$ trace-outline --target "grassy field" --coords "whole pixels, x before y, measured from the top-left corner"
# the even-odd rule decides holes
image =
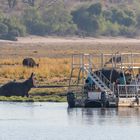
[[[36,62],[40,63],[39,64],[39,67],[31,68],[24,67],[22,66],[22,62],[23,58],[19,59],[12,58],[10,59],[1,59],[0,62],[0,67],[1,65],[0,72],[0,84],[3,84],[9,82],[7,81],[12,81],[14,80],[19,81],[23,81],[29,77],[32,72],[36,73],[35,74],[35,81],[36,86],[43,86],[47,85],[47,86],[51,85],[55,86],[62,85],[68,85],[68,80],[70,72],[70,59],[63,59],[57,58],[59,59],[49,58],[34,58]],[[53,88],[45,89],[47,88],[42,88],[40,89],[32,89],[30,92],[30,98],[14,97],[7,98],[5,97],[0,97],[0,100],[5,101],[28,101],[32,102],[37,101],[52,101],[59,102],[66,101],[66,96],[67,88]]]
[[[101,38],[97,39],[93,38],[57,38],[30,37],[26,38],[19,38],[19,41],[15,42],[7,41],[0,41],[0,84],[3,84],[9,81],[13,81],[14,80],[19,81],[23,81],[29,77],[32,71],[36,76],[36,85],[68,85],[68,80],[70,75],[71,65],[71,55],[74,53],[91,53],[95,54],[100,53],[126,52],[140,52],[140,39],[111,38]],[[66,101],[66,96],[67,88],[56,88],[50,89],[32,89],[30,92],[30,98],[12,97],[8,98],[4,97],[0,97],[0,100],[11,101]],[[38,64],[39,62],[39,67],[33,68],[27,68],[22,66],[22,60],[26,57],[33,57]]]

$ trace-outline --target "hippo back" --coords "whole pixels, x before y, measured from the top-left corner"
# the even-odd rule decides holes
[[[114,69],[103,69],[99,70],[101,72],[102,72],[103,75],[110,81],[112,82],[110,83],[116,82],[117,78],[118,80],[119,74],[120,72]],[[95,72],[96,74],[98,71]]]
[[[24,65],[22,66],[33,67],[38,66],[38,63],[37,65],[33,58],[25,58],[22,63]]]

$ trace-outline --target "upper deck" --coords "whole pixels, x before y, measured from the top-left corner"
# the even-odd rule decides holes
[[[96,70],[98,69],[107,68],[111,68],[121,70],[127,68],[125,69],[129,68],[134,69],[139,69],[140,67],[140,53],[116,53],[114,54],[73,54],[72,57],[72,68],[81,67],[81,69],[84,65],[84,67],[88,67]]]

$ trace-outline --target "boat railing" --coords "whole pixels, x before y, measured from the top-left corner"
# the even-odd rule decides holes
[[[138,96],[139,98],[140,96],[140,85],[118,85],[117,88],[118,92],[116,93],[118,93],[118,97],[129,98]]]
[[[72,68],[80,68],[85,67],[85,66],[90,68],[94,68],[95,65],[97,69],[101,69],[106,67],[111,68],[121,69],[126,68],[131,68],[136,67],[140,68],[140,61],[139,56],[140,58],[140,53],[119,53],[109,54],[105,54],[101,53],[103,54],[73,54],[72,57]]]

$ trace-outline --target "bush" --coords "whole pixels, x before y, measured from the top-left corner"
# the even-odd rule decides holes
[[[6,35],[8,32],[8,26],[3,23],[0,23],[0,35],[3,36],[1,35]]]
[[[78,27],[80,32],[82,32],[80,31],[84,32],[89,35],[96,35],[96,34],[99,29],[99,25],[98,18],[94,17],[96,16],[89,15],[91,14],[87,11],[90,9],[87,9],[83,7],[79,9],[73,12],[72,11],[73,19],[74,23],[77,24]]]
[[[4,16],[2,12],[0,10],[0,22],[3,22]]]
[[[9,32],[13,30],[17,30],[19,32],[19,36],[25,36],[26,32],[26,28],[19,19],[15,18],[16,17],[12,17],[10,18],[5,18],[3,19],[3,23],[7,25],[9,29]]]
[[[109,21],[107,21],[104,26],[105,26],[104,32],[102,32],[102,35],[109,36],[116,36],[120,35],[120,25],[116,23],[115,24]]]
[[[135,27],[131,27],[130,29],[130,27],[128,28],[124,26],[122,26],[120,31],[120,35],[130,37],[135,37],[136,35],[136,28]]]
[[[0,23],[0,37],[1,39],[14,40],[14,41],[17,40],[16,37],[25,35],[26,32],[25,27],[26,26],[23,26],[21,22],[15,18],[7,18],[3,17],[2,21]]]
[[[13,30],[9,31],[9,34],[10,36],[19,37],[20,35],[19,31],[15,29],[11,29]]]
[[[47,25],[43,22],[37,22],[33,24],[32,25],[31,29],[30,29],[32,34],[39,35],[45,35],[47,30]]]
[[[102,11],[102,7],[101,3],[94,3],[96,4],[92,4],[87,10],[88,11],[90,15],[94,15],[99,16],[100,15]]]
[[[123,25],[129,27],[130,26],[134,26],[136,22],[136,18],[132,11],[126,10],[128,11],[123,10],[125,11],[118,9],[112,9],[112,15],[110,21],[114,22],[113,23],[117,22],[118,24]]]
[[[47,27],[47,32],[48,34],[52,34],[63,35],[72,34],[76,32],[77,28],[76,24],[73,23],[72,16],[69,12],[65,7],[63,3],[59,2],[54,4],[53,3],[53,7],[50,7],[46,8],[45,12],[43,14],[43,21],[46,23]]]
[[[42,31],[39,31],[38,27],[41,28],[39,24],[42,23],[42,19],[39,11],[35,8],[27,8],[29,9],[25,9],[23,13],[23,16],[22,20],[27,29],[28,33],[32,34],[36,33],[34,34],[37,34],[37,32],[33,30],[36,30],[40,32]],[[43,23],[42,25],[44,25]],[[37,30],[36,28],[37,26]]]

